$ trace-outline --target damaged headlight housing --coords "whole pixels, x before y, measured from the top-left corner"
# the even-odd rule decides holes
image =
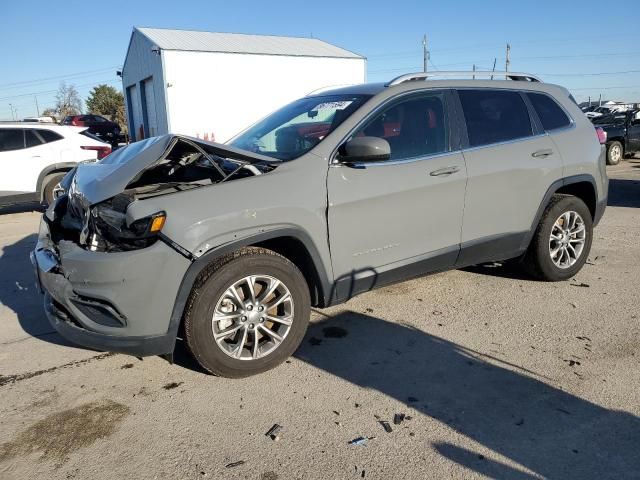
[[[148,247],[156,241],[166,221],[166,213],[162,211],[134,221],[127,225],[126,213],[108,204],[98,204],[92,210],[91,220],[93,233],[89,239],[89,246],[91,250],[112,251],[118,251],[133,250]]]

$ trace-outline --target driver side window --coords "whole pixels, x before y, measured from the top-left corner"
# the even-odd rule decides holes
[[[376,137],[384,139],[389,143],[391,151],[390,161],[423,157],[449,151],[449,133],[444,93],[430,93],[412,97],[394,103],[375,116],[354,134],[354,137],[361,136]]]

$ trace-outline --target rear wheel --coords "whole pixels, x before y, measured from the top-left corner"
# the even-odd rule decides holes
[[[249,247],[219,259],[209,268],[194,288],[187,307],[184,323],[187,346],[200,365],[210,372],[224,377],[237,378],[245,377],[266,371],[280,364],[298,348],[306,331],[310,314],[310,299],[309,290],[303,275],[293,263],[275,252],[261,248]]]
[[[624,157],[624,151],[621,142],[617,141],[613,141],[607,144],[607,165],[617,165]]]
[[[591,247],[592,239],[592,218],[589,209],[582,200],[573,196],[555,195],[547,207],[541,219],[525,257],[524,264],[529,273],[539,279],[549,281],[557,281],[569,279],[577,273],[585,263]]]
[[[65,176],[67,172],[63,172],[65,173],[54,174],[47,178],[44,185],[43,192],[43,200],[47,205],[51,205],[54,199],[53,193],[55,188]]]

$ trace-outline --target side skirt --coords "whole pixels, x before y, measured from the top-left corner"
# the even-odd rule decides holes
[[[331,305],[342,303],[359,294],[385,286],[428,274],[443,271],[453,268],[459,253],[459,247],[455,246],[395,263],[376,269],[372,267],[363,269],[346,274],[337,279],[332,288]]]
[[[489,262],[506,260],[518,257],[525,253],[528,247],[528,242],[527,238],[530,232],[521,232],[498,235],[479,239],[463,243],[457,260],[455,263],[455,268],[463,268],[472,265]]]

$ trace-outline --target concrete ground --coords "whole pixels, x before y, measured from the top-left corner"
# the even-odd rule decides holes
[[[27,255],[35,240],[39,217],[35,212],[9,213],[0,217],[0,479],[177,479],[222,478],[275,479],[504,478],[609,479],[640,478],[640,195],[640,159],[609,168],[611,179],[609,207],[597,230],[588,264],[573,280],[561,283],[538,283],[504,267],[477,267],[430,276],[362,295],[341,306],[313,313],[313,324],[300,350],[286,364],[258,377],[233,381],[206,375],[180,349],[176,365],[157,357],[139,359],[121,355],[102,354],[74,347],[53,332],[44,316]],[[264,434],[276,423],[283,426],[276,442]],[[370,437],[365,446],[347,445],[359,436]],[[396,413],[407,415],[399,425],[392,423]],[[393,431],[387,433],[380,422],[388,421]]]

